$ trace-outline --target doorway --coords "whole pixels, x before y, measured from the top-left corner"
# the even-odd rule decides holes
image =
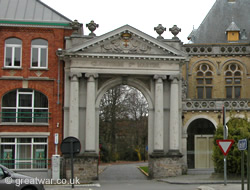
[[[188,128],[187,149],[187,160],[188,168],[191,169],[208,169],[213,168],[212,154],[213,148],[213,137],[216,129],[212,122],[206,119],[196,119],[190,124]]]

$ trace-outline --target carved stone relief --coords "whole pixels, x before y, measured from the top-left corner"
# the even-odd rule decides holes
[[[185,80],[182,76],[182,99],[185,100],[187,96],[187,83],[188,85],[187,80]]]
[[[151,51],[151,47],[149,45],[138,40],[133,38],[131,34],[127,34],[126,33],[122,35],[121,36],[121,37],[117,39],[111,41],[110,43],[104,44],[101,46],[102,52],[115,53],[148,53]],[[124,35],[126,34],[126,36]]]

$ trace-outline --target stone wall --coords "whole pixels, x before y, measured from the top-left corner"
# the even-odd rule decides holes
[[[96,155],[79,155],[81,156],[77,156],[73,159],[74,167],[74,178],[76,178],[77,177],[80,181],[82,183],[89,182],[93,180],[98,180],[98,156]],[[71,161],[70,157],[64,157],[63,166],[64,170],[63,171],[63,177],[67,179],[71,179]]]
[[[182,158],[176,157],[150,157],[149,160],[149,176],[152,180],[153,179],[178,176],[183,174],[183,165],[181,159]]]

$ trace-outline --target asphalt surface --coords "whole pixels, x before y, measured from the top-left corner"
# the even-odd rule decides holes
[[[105,181],[118,181],[124,180],[128,181],[133,180],[147,180],[147,177],[137,168],[139,165],[146,165],[142,163],[140,164],[140,163],[138,164],[120,164],[107,166],[99,176],[99,180],[100,182]]]
[[[76,185],[74,189],[81,190],[241,190],[241,185],[239,180],[228,181],[227,185],[224,185],[224,180],[222,179],[211,178],[211,174],[185,175],[158,180],[148,180],[147,178],[137,167],[141,165],[147,165],[147,163],[136,163],[134,164],[120,164],[100,166],[99,168],[101,172],[99,176],[99,180],[89,184]],[[45,190],[56,190],[71,189],[71,186],[58,186],[54,185],[52,186],[45,186]],[[245,184],[245,190],[247,189]]]

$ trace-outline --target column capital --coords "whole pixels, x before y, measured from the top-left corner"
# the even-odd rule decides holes
[[[170,75],[169,78],[170,81],[175,82],[180,80],[180,75]]]
[[[76,77],[77,79],[82,77],[82,73],[71,72],[69,75],[70,78],[72,79]]]
[[[90,77],[97,78],[99,77],[98,73],[86,73],[85,76],[87,78],[92,78]]]
[[[160,79],[164,80],[168,78],[167,77],[166,75],[154,75],[154,79],[156,80]]]

